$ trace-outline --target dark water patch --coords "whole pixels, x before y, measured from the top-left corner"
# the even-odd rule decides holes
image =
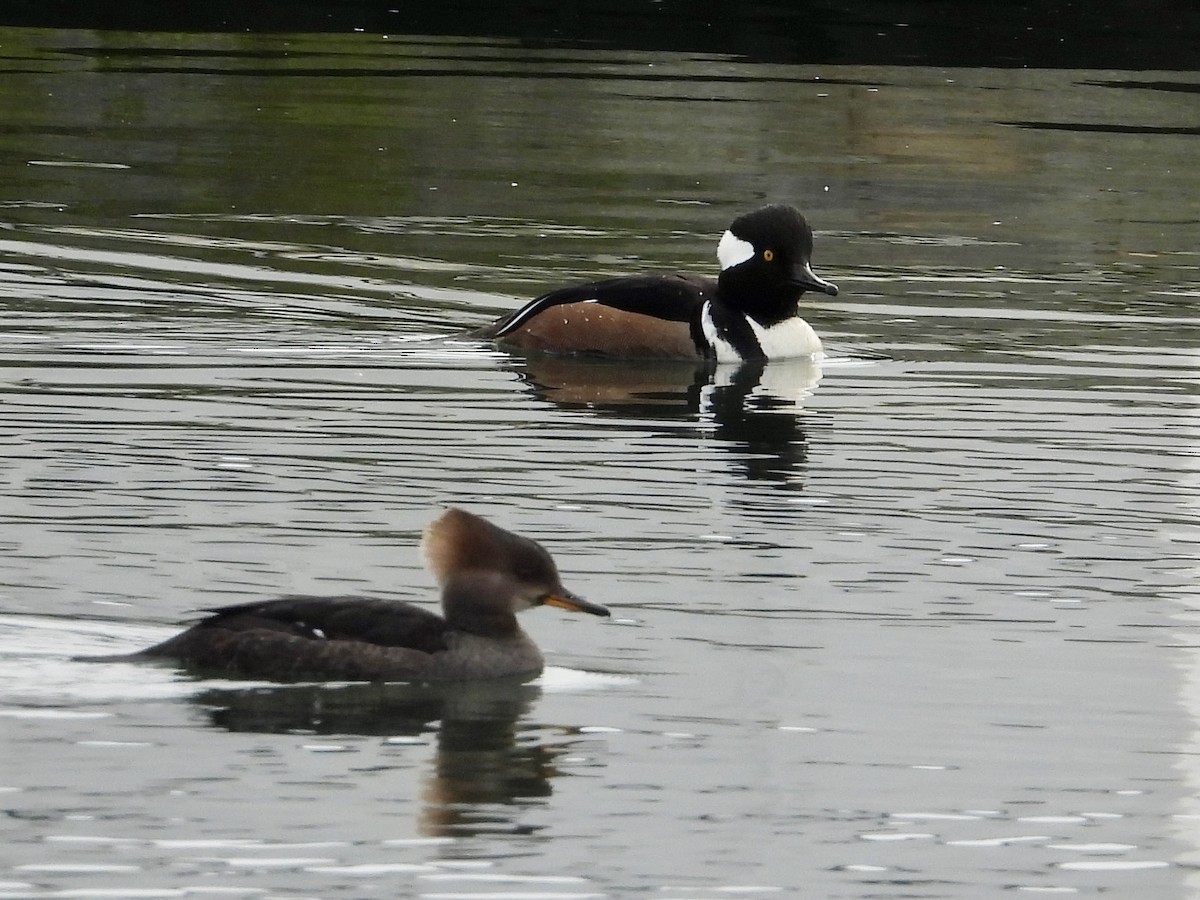
[[[1200,126],[1143,126],[1112,123],[1074,123],[1043,121],[1001,121],[996,124],[1039,130],[1096,133],[1154,135],[1200,135]]]
[[[809,3],[743,8],[714,4],[658,3],[647,0],[607,0],[582,8],[558,9],[528,3],[497,5],[463,0],[426,7],[399,7],[382,1],[302,2],[253,8],[227,0],[177,10],[138,0],[108,7],[83,9],[67,0],[15,0],[6,12],[5,21],[12,25],[130,31],[281,33],[285,32],[441,35],[456,39],[503,39],[527,46],[737,54],[750,60],[794,63],[1065,68],[1196,70],[1194,50],[1200,22],[1194,6],[1166,0],[1136,4],[1128,0],[1091,7],[1068,3],[1022,4],[1000,8],[988,2],[900,2],[887,5]]]
[[[0,750],[10,830],[3,878],[53,893],[222,890],[311,896],[460,892],[729,894],[904,897],[917,882],[954,894],[1000,898],[1018,889],[1182,896],[1197,792],[1195,589],[1195,167],[1186,143],[1157,137],[1123,141],[995,122],[1190,124],[1185,92],[1097,89],[1112,71],[766,67],[725,56],[674,55],[359,34],[166,36],[0,29],[47,73],[5,77],[0,298]],[[603,628],[535,615],[525,624],[553,664],[534,694],[494,705],[366,687],[301,688],[190,681],[171,669],[71,663],[74,653],[120,653],[161,640],[198,608],[296,593],[366,593],[437,604],[417,546],[423,525],[455,503],[543,541],[574,588],[615,611]],[[734,215],[771,198],[801,204],[817,230],[817,260],[844,292],[803,306],[828,348],[861,347],[878,358],[740,369],[518,358],[455,336],[550,286],[637,270],[716,272],[715,243]],[[177,39],[189,52],[144,60],[158,68],[252,66],[262,77],[100,74],[104,43],[161,54]],[[447,79],[289,78],[287,66],[373,69],[391,52],[397,65],[458,72]],[[687,83],[587,82],[590,69],[622,76],[648,64]],[[698,99],[650,105],[638,93]],[[541,65],[545,79],[502,77]]]
[[[1150,90],[1171,93],[1200,93],[1200,83],[1190,82],[1159,80],[1142,81],[1136,80],[1095,80],[1081,82],[1086,85],[1121,89],[1142,90]]]

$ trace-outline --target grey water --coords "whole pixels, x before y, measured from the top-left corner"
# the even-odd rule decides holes
[[[972,897],[1049,894],[1186,897],[1200,885],[1200,564],[1200,221],[1195,72],[761,62],[733,54],[528,44],[516,39],[378,33],[179,33],[0,26],[0,898],[229,896],[497,898]],[[528,686],[287,685],[195,680],[166,668],[76,663],[75,654],[133,649],[164,636],[198,609],[287,593],[361,593],[433,601],[416,548],[421,529],[445,505],[462,505],[546,544],[570,588],[614,610],[609,622],[538,610],[524,620],[551,666]],[[716,271],[715,242],[732,217],[771,200],[797,203],[817,230],[814,268],[842,291],[807,303],[827,358],[732,370],[512,357],[462,335],[553,285],[635,271]]]

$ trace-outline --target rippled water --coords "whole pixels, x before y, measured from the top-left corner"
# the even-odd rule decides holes
[[[503,42],[357,36],[148,35],[2,28],[0,168],[0,523],[0,897],[121,896],[723,897],[978,897],[1028,892],[1186,897],[1200,849],[1200,659],[1196,652],[1198,191],[1192,74],[760,65],[713,55],[534,49]],[[572,588],[614,609],[611,623],[536,612],[526,622],[552,665],[531,687],[277,686],[186,680],[168,669],[71,662],[71,655],[133,648],[161,638],[196,608],[289,592],[433,596],[415,548],[420,529],[444,504],[462,504],[547,543]],[[546,287],[577,278],[674,267],[713,272],[715,239],[733,216],[769,198],[798,202],[818,230],[814,267],[843,290],[813,302],[811,320],[832,352],[820,368],[790,362],[741,371],[513,358],[459,336]]]

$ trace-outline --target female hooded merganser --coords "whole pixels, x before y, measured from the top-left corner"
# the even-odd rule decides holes
[[[836,296],[837,286],[818,277],[811,269],[812,231],[803,216],[792,206],[770,205],[735,219],[718,244],[717,255],[722,269],[717,280],[689,274],[627,276],[561,288],[540,296],[520,310],[477,332],[476,336],[519,350],[651,359],[701,359],[729,362],[809,356],[822,351],[820,339],[799,314],[799,299],[806,289]]]
[[[498,527],[478,516],[451,508],[426,528],[422,541],[424,560],[441,587],[444,617],[408,603],[358,597],[292,597],[207,610],[213,614],[169,640],[129,656],[106,658],[110,660],[166,659],[203,673],[278,680],[446,681],[513,676],[535,677],[544,665],[539,648],[519,626],[515,613],[542,604],[607,617],[608,609],[586,601],[565,589],[551,555],[538,543]]]

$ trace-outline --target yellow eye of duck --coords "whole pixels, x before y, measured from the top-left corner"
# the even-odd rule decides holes
[[[773,261],[774,257],[774,252],[770,249],[765,249],[762,254],[764,261],[769,262]]]

